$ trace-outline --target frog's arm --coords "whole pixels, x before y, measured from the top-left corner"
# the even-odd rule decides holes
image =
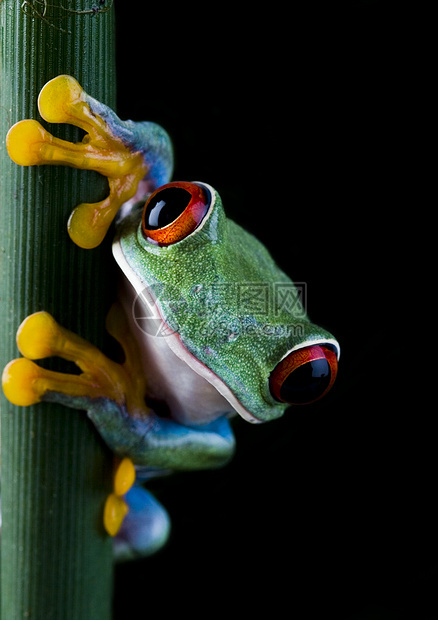
[[[115,303],[107,318],[107,329],[123,347],[126,360],[121,364],[114,362],[85,340],[61,326],[47,312],[39,312],[29,316],[21,325],[17,334],[18,346],[24,357],[14,360],[7,365],[3,373],[3,387],[6,397],[15,404],[24,406],[43,401],[57,402],[72,408],[87,410],[89,416],[110,448],[118,455],[130,457],[136,465],[146,465],[151,467],[177,469],[195,469],[219,466],[228,460],[233,450],[233,437],[227,421],[223,419],[198,429],[186,427],[165,418],[160,418],[145,404],[146,383],[143,371],[139,364],[140,356],[137,343],[132,336],[120,305]],[[56,372],[42,368],[32,361],[50,356],[57,356],[75,363],[83,371],[79,375]]]
[[[6,143],[9,155],[17,164],[26,166],[45,164],[57,165],[62,164],[77,168],[97,171],[108,178],[109,196],[99,203],[83,203],[74,210],[69,220],[68,229],[72,240],[82,248],[95,248],[102,240],[121,205],[136,195],[140,183],[143,179],[147,182],[148,190],[152,191],[170,179],[173,163],[172,149],[169,137],[161,127],[153,123],[143,122],[121,121],[111,109],[89,96],[72,76],[61,75],[48,82],[41,91],[38,101],[39,113],[47,122],[72,124],[84,130],[86,134],[81,143],[72,143],[55,137],[47,131],[36,120],[23,120],[14,125],[8,132]]]
[[[123,347],[125,359],[122,365],[114,362],[85,340],[62,327],[47,312],[39,312],[29,316],[21,325],[17,334],[17,344],[24,357],[12,361],[4,368],[2,380],[5,395],[14,404],[25,406],[42,401],[58,402],[69,407],[85,410],[108,445],[121,459],[115,473],[113,493],[109,497],[105,507],[104,524],[109,534],[114,535],[118,530],[127,512],[125,497],[135,482],[134,465],[145,465],[151,468],[185,470],[218,467],[230,460],[234,450],[234,438],[227,419],[223,418],[198,429],[186,427],[158,416],[145,403],[146,384],[143,371],[139,363],[140,356],[137,343],[131,334],[121,306],[115,303],[107,317],[107,329]],[[79,375],[50,371],[39,366],[31,360],[43,359],[50,356],[57,356],[74,363],[83,371]]]

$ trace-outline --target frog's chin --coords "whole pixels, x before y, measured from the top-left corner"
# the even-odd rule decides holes
[[[166,343],[177,357],[181,360],[198,375],[203,378],[215,389],[217,393],[227,401],[232,411],[239,415],[248,422],[256,424],[263,422],[256,417],[243,406],[230,389],[218,376],[201,362],[185,348],[180,338],[177,334],[173,334],[166,339]]]
[[[165,375],[172,379],[168,381],[160,381],[165,395],[165,401],[169,408],[173,421],[185,426],[195,426],[207,424],[220,417],[237,414],[250,423],[261,423],[256,417],[243,406],[223,380],[194,356],[183,344],[178,334],[172,333],[163,338],[153,338],[146,336],[141,343],[144,359],[150,358],[151,350],[155,360],[163,355],[163,349],[167,349],[170,353],[164,354],[165,360],[165,373],[161,372],[158,368],[152,369],[150,363],[145,366],[157,377]],[[178,377],[178,385],[174,383],[174,377]]]

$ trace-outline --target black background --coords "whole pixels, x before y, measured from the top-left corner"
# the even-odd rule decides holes
[[[331,393],[316,405],[291,409],[278,421],[256,427],[236,420],[237,455],[224,470],[176,475],[149,485],[169,511],[174,525],[169,545],[154,557],[116,567],[115,619],[186,613],[196,617],[232,612],[304,619],[322,617],[355,620],[397,619],[430,620],[437,618],[436,585],[438,574],[435,493],[436,450],[433,411],[424,402],[414,371],[417,353],[413,344],[422,330],[418,312],[419,293],[412,262],[416,239],[412,225],[417,204],[411,170],[415,167],[413,107],[417,88],[415,59],[416,29],[411,6],[382,1],[319,7],[308,2],[305,9],[285,4],[212,5],[145,7],[131,10],[130,3],[118,3],[118,112],[121,117],[160,122],[172,136],[176,155],[175,180],[204,180],[220,191],[227,214],[259,237],[294,281],[307,283],[309,313],[313,321],[327,327],[340,340],[342,351],[338,379]]]

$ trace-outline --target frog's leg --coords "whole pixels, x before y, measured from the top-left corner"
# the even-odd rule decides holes
[[[54,137],[35,120],[23,120],[14,125],[7,134],[6,143],[10,157],[19,165],[63,164],[72,167],[97,171],[108,178],[109,196],[101,202],[80,204],[72,213],[68,226],[70,236],[77,245],[84,248],[95,248],[102,240],[121,205],[135,196],[141,180],[148,179],[150,192],[170,179],[173,164],[171,143],[165,131],[154,123],[135,123],[131,121],[121,121],[112,110],[86,94],[77,81],[71,76],[61,75],[48,82],[43,88],[39,96],[38,103],[40,114],[47,122],[72,124],[84,130],[86,134],[81,143],[73,143]]]
[[[3,370],[3,387],[6,397],[15,404],[25,406],[44,401],[58,402],[68,407],[85,410],[108,445],[117,454],[131,457],[135,464],[167,469],[198,469],[216,467],[229,460],[234,448],[234,439],[227,420],[223,417],[203,427],[191,428],[157,416],[145,402],[147,384],[137,343],[131,333],[125,316],[120,304],[113,304],[107,318],[107,330],[120,342],[125,354],[125,361],[121,364],[112,361],[95,347],[79,336],[62,327],[47,312],[39,312],[27,317],[17,332],[17,345],[24,357],[11,361]],[[75,363],[83,371],[79,375],[56,372],[42,368],[32,361],[51,356],[57,356]]]
[[[227,420],[223,418],[198,429],[186,427],[167,419],[160,418],[145,404],[146,384],[137,343],[131,333],[125,316],[119,304],[115,304],[108,315],[107,329],[122,345],[125,355],[125,362],[119,364],[109,359],[95,347],[80,337],[62,327],[46,312],[38,312],[28,317],[19,328],[17,335],[17,344],[24,357],[10,362],[3,371],[3,387],[6,397],[15,404],[24,406],[43,401],[58,402],[72,408],[85,410],[110,448],[121,457],[127,456],[137,465],[145,465],[152,468],[188,470],[221,466],[229,460],[234,451],[234,439]],[[82,371],[79,375],[56,372],[42,368],[32,361],[55,355],[75,363]],[[123,494],[115,488],[114,496],[117,507],[114,519],[120,523],[123,519]]]
[[[124,367],[111,361],[96,348],[78,336],[59,326],[47,312],[39,312],[29,317],[21,326],[17,335],[17,342],[20,350],[25,357],[12,361],[5,369],[3,375],[3,388],[8,399],[16,404],[25,406],[44,400],[54,400],[76,408],[89,408],[91,402],[102,399],[122,403],[126,398],[130,399],[130,407],[134,409],[142,405],[137,399],[144,390],[144,381],[140,372],[133,372],[132,365],[135,359],[131,356]],[[135,468],[129,457],[118,461],[114,479],[114,492],[107,498],[104,514],[104,525],[108,533],[113,536],[117,533],[128,510],[124,497],[135,482]],[[31,359],[40,359],[55,355],[76,363],[83,372],[79,375],[64,374],[43,369],[35,364]],[[107,320],[117,321],[124,318],[115,305]]]

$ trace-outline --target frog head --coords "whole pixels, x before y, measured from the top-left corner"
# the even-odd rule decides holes
[[[220,196],[215,189],[204,183],[173,182],[160,187],[145,201],[138,202],[120,222],[113,246],[115,259],[136,293],[133,309],[143,320],[142,339],[162,338],[173,353],[213,386],[228,402],[233,410],[250,422],[264,422],[280,417],[289,405],[298,405],[315,401],[327,393],[335,380],[340,349],[338,342],[330,333],[310,322],[300,298],[299,289],[276,264],[264,246],[252,235],[226,216]]]

